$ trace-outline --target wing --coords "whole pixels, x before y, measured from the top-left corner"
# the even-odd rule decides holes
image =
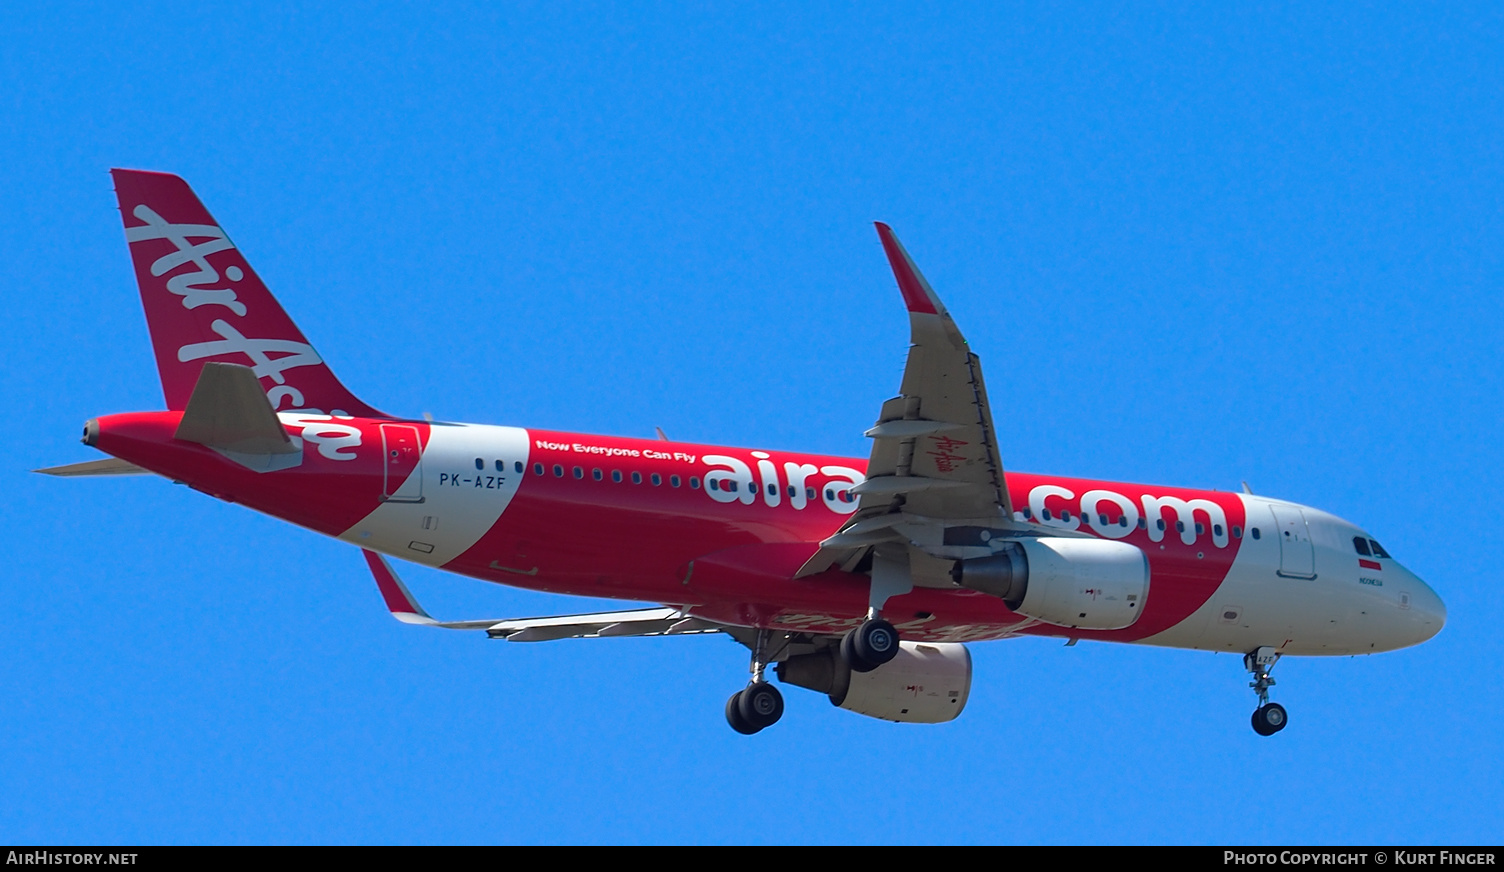
[[[495,619],[456,621],[437,621],[424,610],[384,558],[376,553],[361,549],[389,610],[395,618],[405,623],[459,630],[485,630],[489,636],[515,642],[544,641],[569,638],[599,638],[603,637],[679,635],[721,632],[721,626],[686,615],[677,609],[665,607],[602,613],[517,619]]]
[[[939,299],[887,224],[877,223],[876,228],[910,316],[911,345],[898,396],[883,403],[877,423],[864,434],[873,439],[866,481],[852,490],[859,498],[858,508],[839,532],[823,541],[820,548],[795,576],[813,575],[837,564],[851,571],[875,545],[910,545],[908,559],[912,566],[927,556],[939,561],[992,552],[985,544],[997,535],[1029,535],[1030,527],[1014,520],[980,363]],[[917,581],[948,571],[948,565],[914,573]]]

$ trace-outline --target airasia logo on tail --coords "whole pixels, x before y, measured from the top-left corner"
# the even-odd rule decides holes
[[[145,225],[125,228],[128,244],[160,239],[172,243],[174,250],[155,259],[150,266],[151,275],[158,278],[184,267],[188,268],[166,278],[166,290],[181,298],[182,307],[191,311],[205,306],[219,306],[238,319],[247,316],[247,308],[231,287],[215,287],[223,282],[220,272],[210,262],[208,256],[235,248],[221,228],[211,224],[175,224],[167,221],[148,205],[140,204],[131,213]],[[222,339],[183,344],[176,350],[179,363],[215,357],[243,355],[258,378],[271,378],[276,385],[266,392],[274,410],[287,401],[289,411],[319,411],[304,409],[304,394],[286,381],[286,370],[324,364],[312,346],[303,341],[247,337],[229,321],[219,317],[208,326]],[[229,282],[240,282],[245,276],[240,266],[230,265],[222,277]]]

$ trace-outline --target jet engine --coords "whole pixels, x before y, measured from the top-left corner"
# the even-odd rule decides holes
[[[956,561],[951,576],[958,585],[1002,598],[1011,611],[1064,627],[1095,630],[1121,629],[1133,625],[1143,610],[1149,587],[1149,565],[1142,550],[1123,542],[1099,539],[1053,537],[1025,538],[1009,544],[1007,549],[990,557]]]
[[[965,707],[969,694],[972,670],[969,651],[961,644],[902,641],[895,658],[874,671],[863,673],[851,671],[833,645],[817,652],[792,657],[777,664],[777,675],[782,682],[828,694],[833,705],[877,719],[909,723],[941,723],[955,719]]]

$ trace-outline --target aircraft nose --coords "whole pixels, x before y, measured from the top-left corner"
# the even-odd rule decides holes
[[[1410,587],[1410,609],[1415,623],[1414,628],[1420,633],[1416,643],[1425,641],[1435,636],[1442,628],[1446,622],[1447,612],[1445,604],[1436,592],[1422,580],[1407,571],[1413,581]]]

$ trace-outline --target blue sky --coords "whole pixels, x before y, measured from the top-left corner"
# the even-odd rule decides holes
[[[8,306],[1,520],[13,543],[0,639],[0,839],[11,842],[857,842],[1497,843],[1501,827],[1498,541],[1504,92],[1501,13],[1487,6],[1005,6],[791,5],[51,6],[0,10],[0,156],[7,168],[0,273]],[[790,688],[784,721],[749,741],[726,728],[720,707],[745,680],[746,651],[721,637],[510,644],[398,625],[386,613],[355,549],[155,479],[57,481],[26,470],[95,457],[75,440],[84,418],[162,404],[107,170],[115,165],[183,174],[350,388],[394,413],[580,431],[860,455],[879,403],[896,391],[908,333],[871,220],[891,223],[981,355],[1009,469],[1255,491],[1320,507],[1365,526],[1446,599],[1449,625],[1424,647],[1367,658],[1285,660],[1274,673],[1292,725],[1269,741],[1248,729],[1254,701],[1237,658],[1207,653],[1029,639],[973,646],[977,680],[963,718],[936,728],[884,724],[834,709],[819,695]],[[599,607],[402,566],[405,579],[435,615],[460,618],[559,613]]]

